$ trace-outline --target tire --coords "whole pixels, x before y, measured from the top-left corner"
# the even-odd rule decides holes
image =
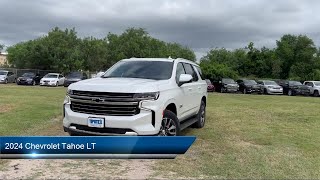
[[[160,130],[158,136],[179,136],[180,134],[180,125],[179,121],[177,117],[172,111],[166,110],[165,110],[163,114],[163,118],[161,124]]]
[[[55,87],[58,87],[59,86],[58,82],[56,82]]]
[[[319,97],[320,95],[318,90],[316,90],[315,92],[314,90],[314,95],[315,97]]]
[[[34,80],[32,83],[32,86],[35,86],[36,84],[36,82]]]
[[[291,89],[289,89],[287,94],[289,95],[287,96],[293,96],[293,93]]]
[[[245,87],[243,90],[243,94],[247,94],[247,91]]]
[[[220,93],[224,93],[225,92],[225,88],[223,87],[221,87],[220,92]]]
[[[205,124],[206,114],[206,107],[204,102],[202,101],[201,100],[201,105],[198,113],[197,116],[198,121],[195,123],[194,123],[193,127],[198,128],[203,128]]]
[[[263,94],[268,95],[267,89],[264,89]]]
[[[5,79],[5,82],[3,83],[7,84],[8,83],[8,79]]]

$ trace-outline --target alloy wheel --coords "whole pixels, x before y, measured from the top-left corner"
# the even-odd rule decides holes
[[[159,136],[176,136],[177,131],[176,130],[176,125],[174,121],[175,120],[169,119],[171,118],[164,117],[162,120],[162,121],[160,129]]]

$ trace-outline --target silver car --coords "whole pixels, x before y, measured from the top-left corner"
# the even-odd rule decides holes
[[[0,70],[0,83],[5,83],[3,84],[11,83],[15,83],[16,81],[16,74],[12,73],[14,72],[4,70]]]
[[[283,88],[274,81],[268,80],[261,80],[256,82],[260,85],[260,92],[266,94],[278,94],[282,95],[283,93]]]

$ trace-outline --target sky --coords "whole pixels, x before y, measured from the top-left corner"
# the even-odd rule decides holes
[[[119,34],[129,27],[141,27],[146,29],[151,36],[167,42],[177,42],[193,49],[198,59],[211,49],[223,47],[229,49],[243,48],[250,42],[254,42],[256,47],[274,47],[283,34],[301,34],[306,35],[313,39],[316,45],[320,46],[319,32],[320,28],[320,1],[316,0],[205,0],[64,0],[0,0],[0,43],[9,46],[19,42],[37,38],[44,35],[53,27],[68,28],[75,27],[80,37],[93,36],[99,38],[105,37],[108,32]]]

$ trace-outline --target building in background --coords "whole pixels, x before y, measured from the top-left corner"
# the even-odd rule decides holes
[[[7,56],[9,54],[2,52],[0,54],[0,66],[8,65]]]

